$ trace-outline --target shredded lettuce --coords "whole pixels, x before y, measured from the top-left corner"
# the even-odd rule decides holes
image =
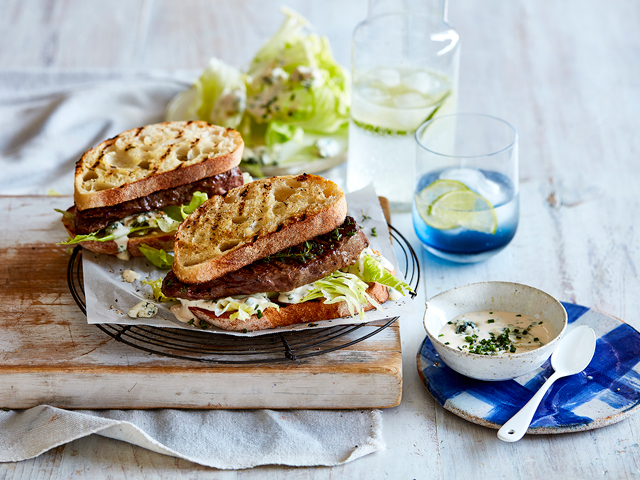
[[[229,315],[230,320],[248,320],[253,314],[261,319],[264,310],[271,307],[278,309],[278,305],[270,301],[266,293],[260,293],[247,296],[230,296],[212,301],[211,310],[218,316],[228,312],[233,312]],[[183,301],[183,303],[189,305],[190,301]],[[203,306],[194,304],[194,306]]]
[[[168,297],[163,294],[161,290],[162,286],[163,279],[162,278],[152,281],[144,280],[140,283],[148,285],[152,288],[153,292],[154,299],[157,301],[166,302],[176,301],[175,298]]]
[[[212,59],[194,85],[173,99],[167,109],[166,120],[204,120],[217,124],[238,129],[242,135],[248,148],[266,146],[270,151],[271,164],[287,163],[290,157],[302,162],[322,158],[315,149],[308,149],[315,141],[318,135],[345,137],[349,115],[349,73],[335,61],[327,38],[309,32],[310,25],[302,16],[284,7],[285,20],[278,31],[264,44],[251,61],[246,74],[218,59]],[[243,169],[251,168],[252,173],[257,173],[267,156],[258,156],[257,161],[241,163]]]
[[[164,269],[170,269],[173,263],[174,257],[162,249],[157,249],[145,244],[141,244],[138,248],[143,255],[154,265],[159,268]]]
[[[325,299],[324,304],[332,304],[342,301],[346,301],[351,316],[356,316],[356,312],[361,320],[365,315],[363,307],[367,302],[371,303],[374,307],[378,308],[379,304],[365,292],[369,286],[365,282],[361,280],[355,275],[351,273],[336,271],[320,280],[313,282],[311,291],[302,299],[302,302],[317,299]]]

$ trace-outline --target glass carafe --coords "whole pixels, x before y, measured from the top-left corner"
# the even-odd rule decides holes
[[[457,105],[457,84],[459,64],[459,35],[446,21],[446,0],[370,0],[368,18],[354,30],[352,41],[352,88],[347,171],[347,187],[349,191],[357,190],[373,182],[378,194],[388,198],[394,210],[410,210],[415,176],[416,143],[414,137],[416,129],[425,121],[439,115],[455,113]]]

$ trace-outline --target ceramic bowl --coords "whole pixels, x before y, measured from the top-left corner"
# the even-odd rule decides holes
[[[548,293],[529,286],[508,282],[482,282],[458,287],[438,294],[427,302],[424,318],[425,329],[435,349],[445,364],[460,374],[479,380],[498,381],[515,378],[528,373],[540,367],[550,356],[565,331],[567,324],[567,314],[561,303]],[[449,321],[461,314],[485,310],[507,311],[536,316],[551,323],[556,331],[556,336],[548,343],[536,349],[520,353],[493,355],[481,355],[470,353],[445,345],[437,338],[441,328]]]

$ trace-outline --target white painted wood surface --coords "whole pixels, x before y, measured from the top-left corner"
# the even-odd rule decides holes
[[[521,225],[513,243],[503,253],[483,264],[455,267],[423,255],[423,276],[429,296],[457,285],[482,280],[510,280],[535,285],[565,300],[604,310],[639,328],[640,290],[640,234],[638,229],[640,173],[640,79],[640,3],[633,0],[488,1],[451,0],[449,16],[462,38],[459,109],[495,114],[511,121],[520,132],[521,186]],[[424,333],[418,316],[402,319],[404,381],[402,405],[383,411],[386,450],[340,467],[328,468],[265,467],[236,472],[216,471],[96,436],[66,444],[31,461],[0,465],[0,478],[188,478],[192,479],[379,478],[455,479],[460,478],[626,479],[640,477],[640,418],[636,416],[612,426],[589,432],[552,436],[530,436],[513,445],[497,441],[496,432],[469,423],[439,408],[420,383],[415,366],[415,355]],[[110,2],[86,1],[2,0],[0,20],[0,68],[38,68],[161,69],[201,68],[213,54],[241,67],[280,23],[279,0],[193,1],[114,0]],[[366,11],[365,0],[287,1],[329,37],[338,60],[348,66],[350,32]],[[415,242],[408,215],[394,215],[394,224]]]

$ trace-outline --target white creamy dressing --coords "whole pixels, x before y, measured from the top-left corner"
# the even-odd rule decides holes
[[[127,269],[122,272],[122,279],[126,282],[131,283],[135,281],[140,279],[141,275],[138,273],[132,270]]]
[[[391,262],[383,256],[376,251],[372,250],[371,248],[367,247],[361,253],[355,265],[357,267],[359,275],[362,275],[364,271],[364,257],[369,256],[384,268],[392,272],[395,270]]]
[[[129,260],[130,256],[127,250],[128,240],[128,235],[131,231],[131,227],[127,226],[120,222],[115,223],[117,224],[111,224],[115,227],[109,233],[114,234],[114,242],[116,243],[118,252],[117,257],[124,260]]]
[[[194,315],[189,310],[188,306],[181,303],[182,304],[171,306],[170,310],[177,320],[184,323],[188,323],[190,321],[195,319]]]
[[[134,318],[150,318],[156,315],[158,311],[158,307],[150,301],[143,300],[130,309],[128,312],[129,317]]]
[[[307,284],[287,292],[281,292],[278,297],[278,301],[282,303],[287,303],[292,304],[301,303],[303,298],[314,288],[312,282],[311,284]]]
[[[168,217],[162,210],[157,210],[128,216],[119,221],[110,224],[106,229],[106,233],[114,235],[114,242],[116,243],[118,252],[117,257],[124,260],[130,260],[130,255],[127,250],[129,237],[128,236],[132,229],[134,224],[141,225],[145,223],[152,225],[151,222],[155,221],[157,226],[158,221],[163,219],[167,222],[178,223]]]
[[[520,353],[538,348],[552,340],[556,335],[555,329],[549,322],[539,318],[514,312],[494,311],[479,311],[462,314],[456,317],[443,326],[438,335],[438,340],[446,345],[464,351],[472,351],[472,353],[491,354]],[[495,346],[496,350],[491,350],[491,345]],[[482,351],[473,351],[478,349]]]
[[[389,287],[387,287],[389,295],[389,300],[394,301],[394,302],[400,300],[403,296],[403,294],[397,290],[393,288]]]

